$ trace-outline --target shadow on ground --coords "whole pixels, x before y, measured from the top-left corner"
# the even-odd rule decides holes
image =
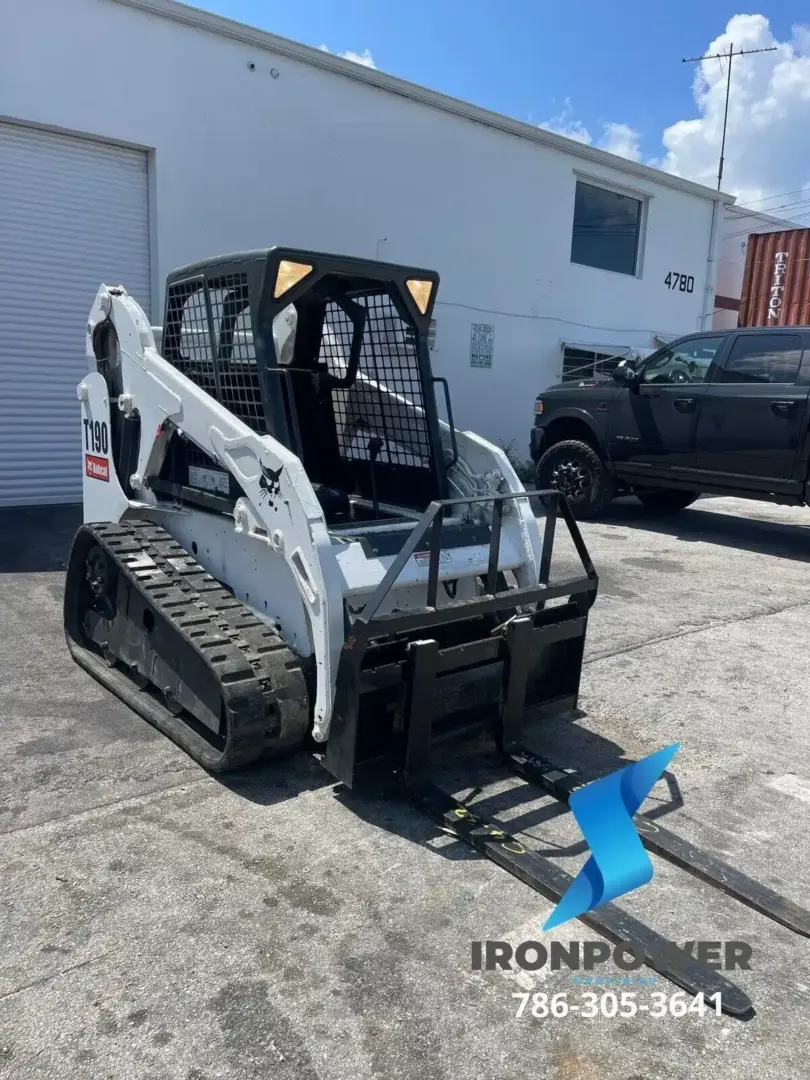
[[[810,513],[806,525],[793,523],[785,524],[702,509],[702,501],[682,511],[670,515],[653,513],[639,504],[635,499],[618,500],[608,508],[600,518],[601,523],[614,526],[618,525],[643,531],[668,535],[686,542],[702,542],[804,562],[810,561]]]
[[[66,569],[69,553],[73,538],[82,520],[82,505],[7,508],[0,509],[0,573],[17,573],[61,571]]]
[[[268,805],[332,785],[336,799],[369,825],[393,833],[421,846],[427,845],[442,858],[454,860],[480,857],[462,841],[455,841],[425,817],[403,791],[389,764],[381,763],[359,769],[355,786],[350,790],[332,778],[313,754],[303,754],[273,762],[260,763],[234,774],[215,777],[223,786],[251,802]],[[430,776],[441,788],[454,794],[462,804],[473,806],[474,812],[497,821],[507,832],[531,836],[533,850],[544,856],[565,858],[585,854],[588,846],[582,841],[561,845],[543,833],[543,826],[568,812],[567,806],[517,776],[499,754],[493,740],[479,735],[439,746],[432,756]],[[564,767],[577,769],[587,781],[612,773],[631,761],[619,745],[572,723],[572,715],[546,719],[526,731],[526,745]],[[654,821],[682,808],[683,799],[674,774],[665,772],[666,794],[644,813]],[[444,835],[448,841],[440,845],[432,843]],[[566,752],[551,752],[562,745]]]
[[[236,771],[225,774],[214,774],[213,778],[236,795],[258,805],[269,806],[336,784],[335,780],[321,765],[313,754],[299,752],[290,755],[258,762]]]

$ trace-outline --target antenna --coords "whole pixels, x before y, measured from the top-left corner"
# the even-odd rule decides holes
[[[730,91],[732,61],[735,56],[750,55],[772,51],[776,51],[777,46],[750,50],[739,49],[735,53],[733,43],[729,43],[729,53],[712,54],[691,58],[683,58],[681,62],[699,62],[703,60],[716,58],[721,60],[724,58],[728,59],[728,67],[724,117],[718,175],[717,190],[721,189],[724,164],[724,156],[726,137]]]

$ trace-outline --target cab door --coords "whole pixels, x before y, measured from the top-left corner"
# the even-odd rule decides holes
[[[696,431],[696,455],[698,468],[732,484],[741,480],[763,489],[771,489],[775,483],[792,485],[797,455],[807,429],[808,379],[801,377],[803,351],[806,344],[802,331],[774,330],[765,332],[735,334],[724,364],[719,366],[704,398]]]
[[[618,474],[641,481],[646,476],[664,477],[673,470],[695,469],[695,431],[702,401],[709,386],[709,380],[724,347],[725,334],[699,335],[684,339],[655,353],[644,362],[635,386],[621,391],[613,405],[609,437],[611,453]]]

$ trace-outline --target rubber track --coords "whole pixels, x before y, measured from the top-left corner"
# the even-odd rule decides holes
[[[183,637],[183,644],[196,652],[218,681],[226,724],[226,739],[210,739],[207,728],[171,713],[153,692],[138,689],[128,672],[107,667],[96,653],[96,663],[89,663],[87,644],[68,640],[75,658],[105,685],[186,750],[200,764],[212,771],[225,771],[243,766],[261,757],[301,745],[309,723],[308,695],[300,661],[279,635],[210,574],[165,530],[149,522],[135,521],[116,524],[84,525],[73,545],[87,551],[89,537],[103,549],[132,589],[137,589],[157,618],[161,617]],[[66,589],[66,606],[72,600]]]

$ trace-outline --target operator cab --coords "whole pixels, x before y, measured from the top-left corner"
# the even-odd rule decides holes
[[[446,471],[455,456],[442,445],[427,338],[439,276],[432,271],[305,251],[277,248],[222,257],[177,270],[168,277],[163,335],[163,356],[259,434],[270,434],[300,457],[330,525],[402,516],[402,508],[421,511],[433,500],[448,496]],[[152,490],[216,508],[229,512],[240,493],[237,482],[188,440],[175,436]]]

